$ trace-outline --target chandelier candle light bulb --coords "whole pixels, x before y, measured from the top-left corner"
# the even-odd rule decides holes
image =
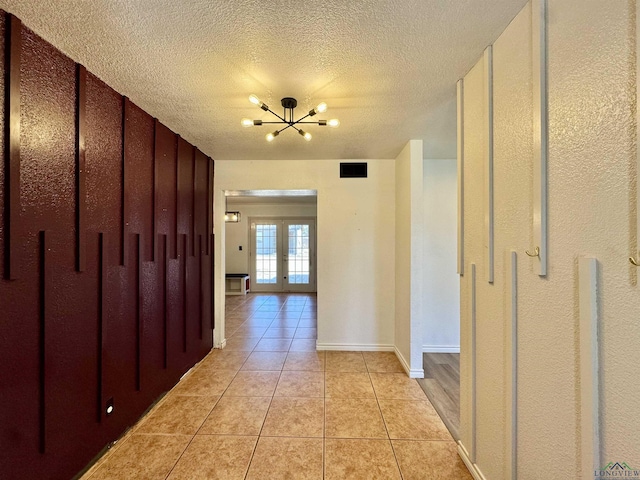
[[[268,133],[265,137],[268,142],[272,142],[280,133],[288,128],[293,127],[305,140],[309,141],[313,138],[311,134],[297,127],[297,125],[304,124],[314,124],[322,126],[338,127],[340,123],[338,119],[311,121],[306,121],[308,117],[312,117],[318,113],[324,113],[327,109],[327,105],[324,101],[317,105],[317,107],[298,119],[294,121],[294,110],[297,105],[297,99],[290,97],[286,97],[281,100],[282,107],[284,108],[284,112],[282,116],[274,112],[255,95],[251,94],[248,100],[253,104],[259,106],[262,110],[267,111],[277,117],[278,121],[273,121],[253,120],[246,118],[241,120],[242,127],[256,126],[260,126],[264,124],[282,124],[286,126],[271,133]]]

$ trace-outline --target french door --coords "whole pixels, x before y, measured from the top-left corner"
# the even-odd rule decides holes
[[[315,253],[315,218],[301,218],[250,218],[251,236],[250,261],[251,265],[251,291],[278,292],[284,291],[291,292],[314,292],[316,288]]]

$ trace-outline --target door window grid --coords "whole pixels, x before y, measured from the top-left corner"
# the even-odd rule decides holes
[[[291,284],[309,284],[310,280],[310,259],[309,236],[309,225],[295,224],[288,226],[288,282]]]
[[[277,225],[256,225],[256,282],[259,284],[273,284],[277,283]]]

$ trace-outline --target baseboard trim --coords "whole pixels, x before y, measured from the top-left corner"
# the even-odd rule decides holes
[[[227,341],[226,337],[225,339],[223,339],[219,346],[215,346],[214,348],[217,348],[224,349],[226,345]]]
[[[316,342],[316,350],[329,351],[394,351],[394,346],[386,344],[358,344],[336,343],[324,343]]]
[[[460,345],[422,345],[422,353],[460,353]]]
[[[403,367],[405,371],[410,378],[424,378],[424,368],[416,369],[411,369],[409,364],[399,350],[394,345],[394,351],[396,355]]]
[[[471,462],[469,455],[467,451],[461,441],[458,441],[458,446],[457,450],[459,455],[465,464],[469,471],[472,477],[476,480],[486,480],[486,477],[482,473],[477,465]]]

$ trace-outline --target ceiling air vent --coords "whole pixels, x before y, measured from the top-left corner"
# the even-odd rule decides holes
[[[367,165],[366,161],[361,163],[340,163],[340,178],[367,178]]]

